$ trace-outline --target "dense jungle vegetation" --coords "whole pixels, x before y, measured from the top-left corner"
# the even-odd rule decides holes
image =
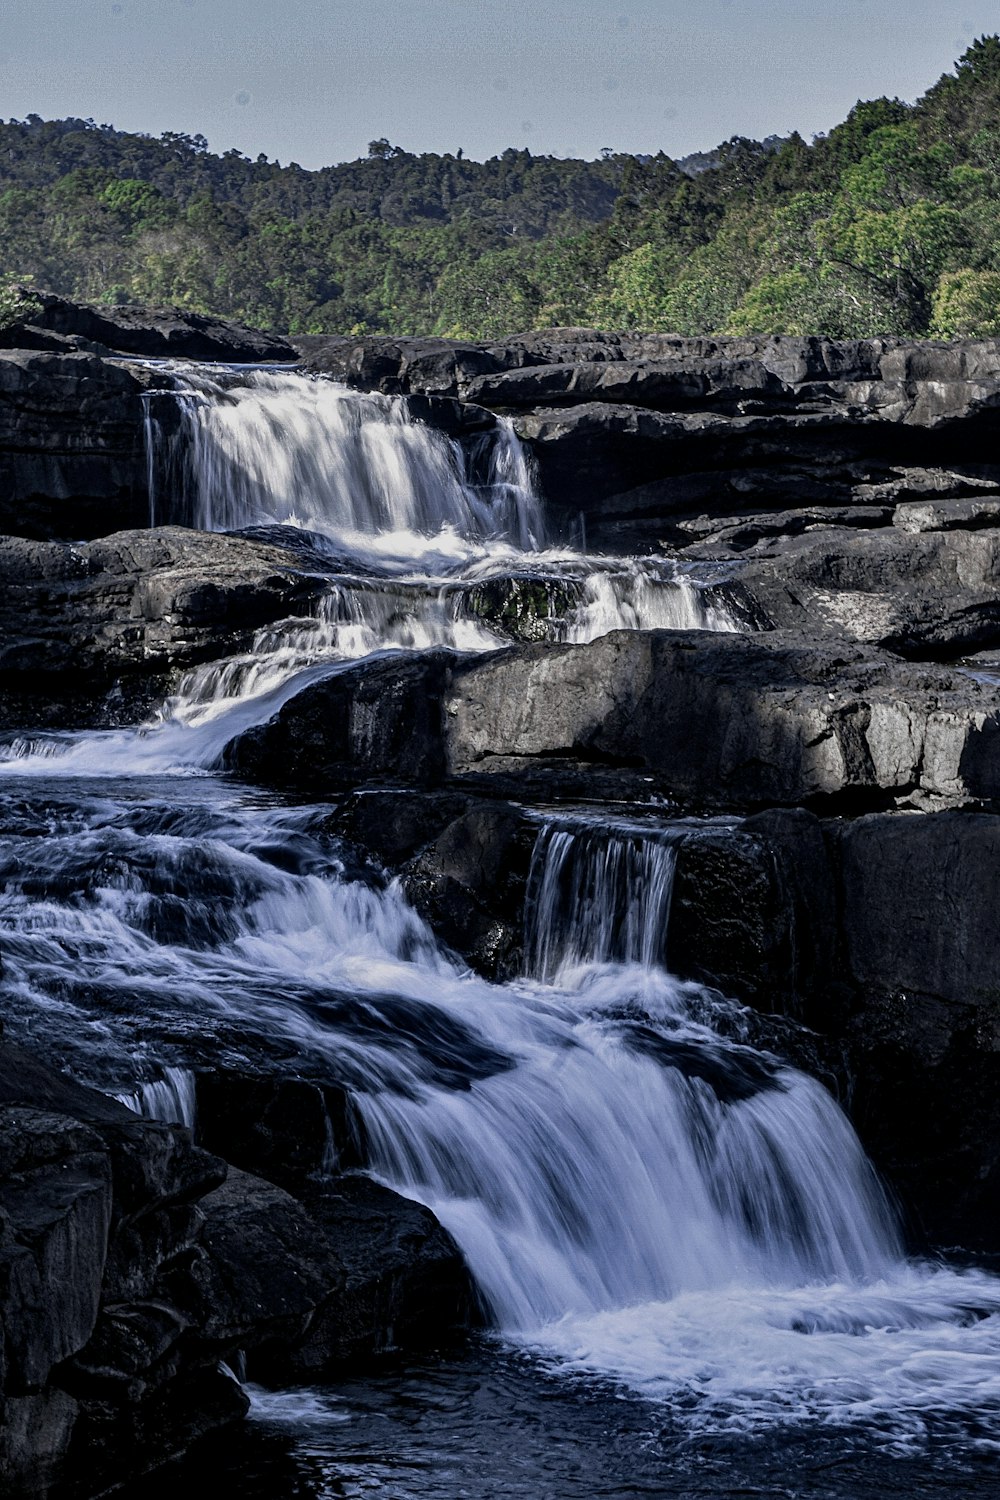
[[[1000,36],[977,39],[956,65],[915,104],[884,98],[859,104],[828,136],[761,142],[735,137],[693,165],[604,151],[597,162],[540,157],[513,148],[483,164],[455,155],[412,154],[384,139],[372,142],[366,159],[313,171],[229,151],[213,155],[203,137],[166,133],[158,139],[76,119],[0,122],[0,276],[87,300],[169,302],[281,331],[427,333],[485,337],[552,324],[669,330],[680,333],[824,332],[838,337],[890,333],[943,336],[1000,334]]]

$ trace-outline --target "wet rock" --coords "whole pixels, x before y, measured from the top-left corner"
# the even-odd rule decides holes
[[[53,353],[0,350],[0,531],[19,536],[86,538],[148,523],[149,511],[143,432],[143,394],[153,381],[153,373],[81,352]]]
[[[523,956],[523,918],[525,891],[538,824],[520,807],[505,801],[477,797],[461,791],[366,789],[347,796],[331,820],[330,827],[399,879],[408,899],[443,943],[489,979],[503,979],[521,971]]]
[[[563,579],[525,575],[491,579],[477,584],[466,591],[466,602],[470,612],[510,639],[524,641],[551,639],[554,626],[568,618],[578,600],[577,594],[570,583]]]
[[[275,1074],[273,1066],[256,1074],[218,1068],[199,1072],[196,1079],[198,1138],[201,1144],[236,1166],[279,1183],[295,1182],[310,1174],[348,1169],[363,1165],[363,1140],[361,1123],[346,1091],[324,1080]]]
[[[506,979],[522,971],[523,963],[523,913],[528,874],[538,825],[520,809],[504,802],[476,801],[402,867],[401,878],[406,895],[446,945],[460,954],[479,972],[492,979]]]
[[[170,1311],[169,1281],[191,1251],[190,1204],[214,1188],[224,1174],[223,1164],[193,1147],[185,1132],[137,1118],[120,1105],[51,1071],[31,1054],[4,1042],[0,1047],[0,1305],[4,1335],[0,1365],[0,1470],[7,1494],[29,1493],[70,1454],[89,1470],[119,1437],[125,1406],[142,1407],[145,1393],[166,1383],[161,1367],[187,1321]],[[189,1344],[167,1371],[175,1392],[206,1377],[206,1354]],[[161,1337],[149,1338],[149,1306],[157,1307]],[[139,1423],[151,1439],[156,1426],[147,1412]],[[218,1418],[201,1416],[202,1429]]]
[[[695,824],[677,839],[675,874],[667,937],[667,955],[671,970],[682,977],[694,979],[763,1011],[801,1018],[817,988],[826,984],[835,943],[834,886],[820,820],[802,809],[767,810],[735,825]]]
[[[43,724],[68,727],[140,720],[186,667],[249,649],[257,630],[287,616],[307,614],[323,590],[323,579],[295,551],[246,539],[170,528],[124,533],[81,545],[0,537],[0,724],[12,727]]]
[[[313,1183],[303,1188],[301,1200],[332,1246],[342,1269],[342,1280],[333,1295],[319,1309],[305,1341],[279,1361],[273,1373],[307,1380],[331,1365],[399,1348],[429,1347],[454,1338],[457,1333],[482,1324],[483,1317],[468,1269],[453,1239],[427,1209],[364,1177],[345,1176],[330,1183]]]
[[[275,720],[245,732],[226,749],[226,762],[233,769],[257,779],[313,789],[354,785],[363,780],[384,779],[390,782],[432,783],[444,777],[446,762],[442,731],[443,696],[451,677],[455,654],[438,648],[406,659],[375,660],[349,668],[320,685],[320,693],[307,689],[295,697]]]
[[[223,1184],[202,1202],[205,1224],[202,1239],[204,1253],[193,1267],[192,1278],[198,1289],[189,1307],[203,1338],[215,1344],[221,1353],[228,1349],[298,1343],[308,1328],[314,1312],[341,1280],[340,1267],[329,1243],[302,1205],[283,1188],[251,1174],[232,1168]]]
[[[453,1335],[479,1321],[470,1277],[460,1252],[429,1210],[366,1178],[301,1179],[292,1192],[236,1169],[205,1202],[205,1255],[194,1272],[198,1283],[197,1322],[204,1338],[216,1341],[220,1350],[241,1343],[251,1378],[275,1381],[312,1378],[348,1359],[368,1358],[389,1349],[418,1347]]]

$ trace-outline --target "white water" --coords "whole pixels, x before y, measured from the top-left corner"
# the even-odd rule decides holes
[[[526,947],[530,973],[548,981],[586,965],[612,962],[637,963],[648,970],[665,958],[666,929],[673,886],[675,852],[669,837],[653,837],[639,825],[591,826],[553,823],[542,829],[536,844],[528,884]]]
[[[409,419],[405,402],[384,396],[354,392],[329,381],[280,372],[244,372],[237,385],[189,367],[184,373],[179,450],[165,466],[172,482],[168,495],[153,498],[153,525],[175,520],[212,532],[266,524],[289,524],[327,535],[348,550],[378,551],[390,557],[425,552],[430,538],[443,535],[447,551],[458,537],[468,542],[502,536],[521,549],[534,549],[543,541],[543,523],[523,452],[508,423],[502,421],[482,457],[479,483],[470,473],[461,447],[436,429]]]
[[[319,526],[332,545],[331,495],[373,567],[413,543],[421,564],[335,578],[316,617],[262,632],[247,658],[197,669],[144,732],[62,737],[23,747],[3,765],[9,833],[1,850],[4,1013],[27,1036],[39,1032],[86,1068],[118,1070],[115,1091],[146,1113],[190,1113],[183,1071],[195,1044],[235,1060],[277,1040],[350,1089],[367,1128],[374,1173],[434,1209],[457,1238],[504,1335],[564,1370],[609,1374],[664,1403],[695,1431],[758,1430],[795,1422],[856,1425],[903,1450],[940,1436],[959,1443],[1000,1444],[1000,1282],[984,1274],[906,1263],[887,1202],[847,1120],[821,1085],[741,1041],[739,1010],[665,970],[673,830],[574,818],[541,826],[531,882],[524,979],[488,985],[443,951],[397,887],[350,876],[317,811],[275,807],[204,776],[234,732],[267,716],[305,682],[370,652],[442,644],[489,650],[501,639],[466,608],[469,587],[514,571],[574,584],[570,605],[550,621],[553,638],[580,639],[627,624],[714,624],[696,587],[656,562],[632,563],[525,552],[484,534],[495,502],[460,507],[452,469],[436,511],[433,486],[403,478],[398,508],[390,484],[392,465],[422,469],[427,455],[390,406],[335,398],[336,418],[380,473],[355,502],[343,475],[357,472],[358,456],[337,456],[327,391],[309,393],[299,427],[287,378],[254,384],[221,415],[191,402],[205,439],[197,461],[204,521],[280,519]],[[158,1045],[164,1062],[156,1079],[135,1089]],[[371,531],[388,505],[393,541]],[[406,531],[431,515],[431,534]]]
[[[821,1085],[741,1041],[740,1011],[659,966],[672,831],[616,826],[607,840],[579,820],[541,826],[537,851],[540,888],[560,892],[548,906],[554,979],[491,985],[448,957],[394,884],[380,890],[348,875],[322,827],[324,812],[263,806],[210,785],[193,805],[163,782],[124,801],[63,782],[73,806],[53,805],[59,783],[45,787],[46,831],[6,840],[2,931],[6,1015],[127,1073],[133,1046],[148,1062],[158,1034],[171,1038],[169,1067],[181,1067],[185,1036],[221,1049],[233,1065],[265,1042],[293,1043],[309,1066],[350,1087],[369,1136],[372,1169],[384,1180],[432,1207],[459,1241],[504,1334],[560,1368],[613,1375],[667,1405],[694,1430],[761,1429],[798,1421],[859,1424],[891,1448],[908,1448],[936,1434],[981,1444],[1000,1441],[1000,1282],[985,1274],[906,1264],[885,1199],[844,1116]],[[633,895],[629,962],[599,961],[608,932],[598,892],[618,900],[629,863],[645,872]]]
[[[196,1092],[194,1075],[189,1069],[169,1066],[164,1068],[162,1077],[139,1084],[135,1090],[116,1094],[116,1098],[134,1112],[145,1118],[179,1124],[194,1130],[196,1111]]]
[[[85,776],[202,773],[212,769],[233,737],[273,716],[296,692],[345,665],[382,652],[442,647],[465,652],[497,650],[511,643],[500,620],[492,623],[477,610],[477,590],[515,585],[547,596],[549,607],[533,619],[533,637],[580,644],[619,628],[735,629],[724,607],[692,577],[667,560],[591,558],[563,550],[537,551],[545,531],[527,460],[508,423],[476,439],[473,460],[441,433],[408,417],[404,402],[286,373],[249,372],[212,377],[192,367],[179,367],[181,431],[166,443],[149,419],[150,472],[171,474],[175,489],[152,502],[156,522],[190,522],[209,530],[282,525],[308,532],[313,552],[303,554],[304,569],[336,567],[311,617],[288,620],[258,632],[247,654],[191,670],[148,723],[137,730],[18,738],[0,749],[0,775],[9,766],[21,775],[71,774]]]

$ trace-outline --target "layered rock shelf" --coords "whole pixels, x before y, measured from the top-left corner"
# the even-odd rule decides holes
[[[1000,847],[1000,340],[948,345],[791,338],[700,339],[559,329],[483,345],[433,339],[275,338],[174,310],[83,308],[43,295],[30,322],[4,331],[0,356],[0,723],[5,735],[137,725],[197,667],[254,652],[271,627],[311,626],[343,559],[285,531],[216,534],[151,523],[151,492],[165,482],[145,442],[150,393],[171,388],[165,358],[277,363],[404,400],[408,415],[466,447],[510,421],[534,464],[549,536],[605,554],[668,558],[731,618],[732,630],[618,629],[578,643],[554,638],[569,608],[562,584],[495,577],[466,589],[469,616],[496,633],[498,649],[379,653],[311,681],[225,747],[231,777],[331,807],[328,827],[375,880],[397,879],[447,948],[494,981],[520,973],[539,809],[605,806],[671,830],[678,858],[666,943],[672,971],[739,1000],[763,1043],[813,1069],[839,1094],[875,1162],[902,1200],[913,1241],[995,1251],[1000,1167],[1000,991],[995,914]],[[429,1211],[366,1179],[348,1098],[287,1048],[236,1063],[223,1043],[193,1057],[199,1130],[141,1118],[76,1078],[80,1054],[60,1040],[45,1059],[25,1011],[12,1004],[0,1057],[0,1479],[13,1493],[42,1494],[67,1459],[109,1486],[154,1443],[160,1460],[246,1408],[230,1363],[263,1380],[304,1380],[391,1343],[413,1345],[476,1326],[483,1315],[458,1248]]]

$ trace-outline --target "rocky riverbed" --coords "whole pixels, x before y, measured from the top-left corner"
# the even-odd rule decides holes
[[[0,362],[0,721],[8,746],[3,801],[4,876],[14,900],[110,911],[153,944],[199,949],[201,921],[231,942],[250,903],[287,901],[283,881],[333,880],[407,903],[393,963],[439,943],[448,970],[497,987],[533,972],[531,923],[542,899],[539,829],[626,828],[624,850],[669,849],[670,890],[654,960],[692,994],[729,998],[726,1065],[659,1037],[656,1055],[730,1102],[767,1085],[736,1046],[806,1070],[838,1097],[900,1206],[910,1244],[995,1254],[1000,1162],[1000,992],[994,910],[1000,845],[1000,341],[947,345],[784,338],[697,340],[561,329],[486,345],[407,339],[273,338],[171,310],[84,308],[44,296],[34,323],[4,331]],[[459,1092],[516,1068],[515,1051],[457,1015],[429,1029],[396,969],[365,979],[365,1020],[325,992],[322,1024],[341,1041],[212,1006],[213,976],[157,969],[161,951],[139,945],[131,972],[101,931],[48,924],[42,912],[6,931],[0,1063],[1,1471],[12,1493],[101,1493],[245,1410],[237,1374],[270,1383],[316,1379],[391,1346],[416,1349],[498,1318],[455,1235],[378,1163],[364,1060],[391,1041],[420,1059],[399,1097],[444,1079]],[[300,368],[321,403],[330,377],[360,394],[365,461],[342,458],[357,433],[317,406],[303,451],[266,484],[255,466],[241,363]],[[222,771],[223,801],[124,797],[114,779]],[[285,501],[341,485],[352,522],[333,535]],[[397,494],[365,489],[388,444],[402,442],[419,484],[394,457]],[[263,374],[272,430],[300,397]],[[401,560],[370,538],[406,534],[435,554]],[[316,976],[296,949],[293,1010]],[[165,1066],[187,1081],[163,1117]],[[425,518],[453,483],[440,528]]]

